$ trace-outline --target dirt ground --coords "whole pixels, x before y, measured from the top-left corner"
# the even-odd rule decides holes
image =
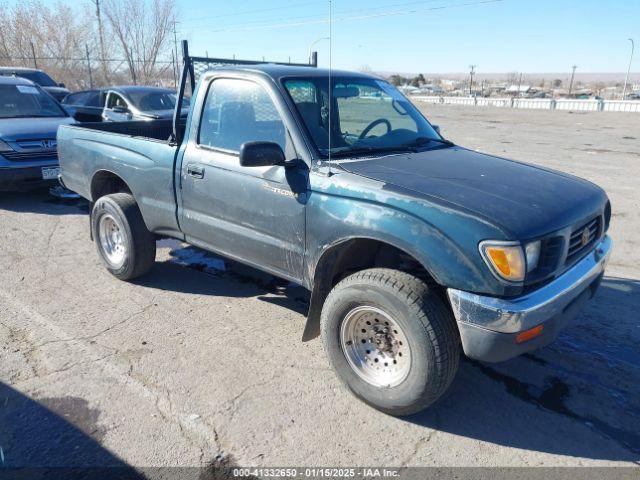
[[[202,466],[224,459],[240,466],[363,465],[496,466],[637,465],[640,458],[640,146],[640,115],[534,111],[423,105],[425,113],[447,137],[466,147],[535,163],[582,176],[606,188],[613,205],[612,235],[615,250],[600,291],[572,326],[547,348],[502,364],[491,365],[464,360],[451,390],[430,410],[402,420],[386,416],[355,400],[340,384],[328,366],[320,340],[300,342],[309,295],[303,289],[172,240],[159,242],[158,262],[149,275],[129,285],[112,278],[101,265],[89,236],[86,202],[53,200],[46,192],[0,195],[0,456],[2,466]]]

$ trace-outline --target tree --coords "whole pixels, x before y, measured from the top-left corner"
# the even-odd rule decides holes
[[[120,53],[125,59],[130,73],[134,83],[150,83],[156,79],[159,73],[169,68],[168,64],[163,68],[158,69],[158,62],[163,55],[170,51],[171,28],[176,15],[175,0],[105,0],[104,5],[104,11],[109,27],[118,41]]]
[[[401,86],[406,84],[407,83],[407,79],[397,74],[396,74],[389,76],[389,81],[392,85],[397,86]]]
[[[418,87],[426,83],[425,79],[423,75],[424,74],[420,74],[416,76],[411,80],[411,85],[415,87]]]
[[[554,79],[552,83],[552,86],[555,88],[559,88],[561,87],[563,83],[561,79]]]
[[[54,78],[67,84],[73,88],[83,88],[87,85],[85,45],[92,46],[91,23],[87,15],[78,15],[82,10],[77,10],[61,2],[48,6],[39,1],[19,2],[12,6],[0,3],[0,63],[16,66],[38,67],[45,70]]]

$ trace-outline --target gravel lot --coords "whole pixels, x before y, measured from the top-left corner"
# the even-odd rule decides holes
[[[325,359],[320,339],[301,344],[308,294],[300,288],[174,241],[159,241],[158,262],[149,276],[132,284],[116,281],[102,267],[88,235],[87,205],[82,201],[58,202],[43,192],[0,195],[0,465],[77,465],[198,466],[218,462],[222,456],[231,464],[272,466],[435,465],[439,466],[638,465],[640,454],[640,115],[507,110],[423,105],[428,116],[447,137],[464,146],[551,167],[585,177],[604,187],[612,198],[615,251],[600,292],[572,327],[546,349],[496,366],[464,360],[451,390],[431,410],[406,419],[389,418],[357,401],[341,387]]]

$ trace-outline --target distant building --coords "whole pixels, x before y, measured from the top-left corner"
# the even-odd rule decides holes
[[[445,92],[441,87],[436,85],[428,84],[429,85],[424,85],[419,88],[419,90],[421,94],[430,95],[443,95]]]
[[[416,94],[420,93],[420,88],[409,85],[403,85],[398,87],[398,91],[399,89],[403,94],[407,95]]]
[[[442,87],[445,91],[452,91],[457,89],[461,83],[459,80],[445,79],[441,79],[440,83]]]
[[[533,88],[529,85],[515,85],[515,84],[507,87],[505,91],[508,94],[522,96],[529,94],[532,89]]]

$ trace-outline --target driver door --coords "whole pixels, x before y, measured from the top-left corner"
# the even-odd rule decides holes
[[[305,208],[307,196],[308,170],[306,165],[292,166],[242,167],[239,162],[239,150],[243,143],[253,141],[270,141],[280,145],[289,160],[296,157],[282,114],[284,105],[261,84],[251,80],[236,78],[217,78],[210,83],[200,115],[198,133],[189,138],[183,156],[181,170],[181,201],[179,216],[181,228],[189,242],[295,281],[301,281],[303,277],[305,230]]]
[[[132,118],[132,114],[125,99],[119,94],[109,90],[105,107],[102,115],[103,121],[113,121],[115,122],[128,121]]]

